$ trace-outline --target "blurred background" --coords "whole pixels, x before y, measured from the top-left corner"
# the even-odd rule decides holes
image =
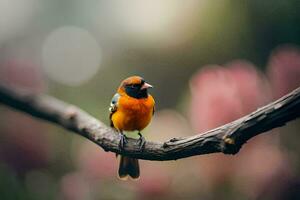
[[[300,4],[299,0],[249,1],[225,0],[221,1],[197,0],[182,1],[178,0],[150,1],[133,0],[129,1],[78,0],[0,0],[0,83],[15,88],[25,88],[36,93],[47,93],[80,107],[107,124],[109,103],[121,80],[131,75],[141,75],[155,87],[151,92],[156,100],[156,114],[150,126],[143,131],[147,140],[162,141],[174,137],[193,135],[232,121],[287,93],[300,85]],[[272,130],[271,134],[260,135],[248,142],[236,156],[212,154],[165,162],[141,161],[141,178],[137,181],[122,182],[116,178],[117,162],[113,153],[107,153],[94,144],[57,126],[38,120],[0,105],[0,199],[57,199],[61,200],[128,199],[300,199],[300,150],[299,141],[300,120],[296,120],[279,129]]]

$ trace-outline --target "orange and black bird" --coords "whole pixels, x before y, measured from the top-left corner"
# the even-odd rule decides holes
[[[145,143],[145,139],[142,135],[140,131],[142,130],[149,124],[154,113],[154,108],[155,102],[153,97],[148,93],[148,89],[153,87],[149,84],[141,77],[137,76],[132,76],[122,81],[118,89],[116,94],[112,98],[109,110],[110,112],[110,119],[111,127],[115,128],[121,135],[121,139],[119,145],[120,148],[123,149],[127,142],[127,138],[123,131],[138,131],[140,149],[143,150]],[[140,173],[138,160],[134,158],[123,156],[121,156],[120,161],[118,173],[120,179],[125,180],[130,176],[134,179],[139,178]]]

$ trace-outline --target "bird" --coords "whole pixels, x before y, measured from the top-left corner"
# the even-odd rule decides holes
[[[150,122],[154,113],[155,109],[155,101],[153,97],[148,93],[148,89],[152,88],[153,86],[146,82],[142,77],[138,76],[132,76],[123,80],[117,90],[111,101],[109,109],[110,113],[109,117],[110,121],[110,126],[118,131],[121,137],[119,144],[119,149],[124,149],[124,147],[127,143],[127,137],[123,131],[138,131],[139,139],[138,139],[141,152],[145,145],[146,141],[141,132]],[[138,179],[140,175],[140,172],[138,159],[120,155],[120,160],[118,172],[118,177],[122,180],[127,180],[129,176],[133,179]]]

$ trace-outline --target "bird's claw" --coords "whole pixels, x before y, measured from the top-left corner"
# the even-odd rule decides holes
[[[140,150],[144,150],[146,141],[145,138],[140,134],[142,133],[138,133],[139,137],[140,136],[138,140],[139,142]]]
[[[119,144],[119,147],[122,151],[127,143],[128,143],[127,136],[121,133],[120,135],[121,137]]]

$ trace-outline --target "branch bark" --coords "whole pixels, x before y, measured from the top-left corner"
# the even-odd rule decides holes
[[[137,139],[130,139],[123,150],[119,150],[119,145],[120,136],[116,131],[107,126],[76,106],[69,104],[50,96],[43,94],[32,94],[28,92],[19,90],[13,90],[0,85],[0,102],[12,108],[26,113],[38,118],[55,123],[65,128],[86,138],[102,147],[105,151],[109,151],[124,155],[146,160],[174,160],[187,157],[211,153],[222,152],[225,154],[236,154],[245,143],[251,138],[257,135],[277,127],[283,126],[288,122],[297,118],[300,116],[300,87],[283,97],[237,120],[212,130],[189,137],[181,138],[174,138],[163,143],[151,142],[147,141],[144,150],[140,151]]]

